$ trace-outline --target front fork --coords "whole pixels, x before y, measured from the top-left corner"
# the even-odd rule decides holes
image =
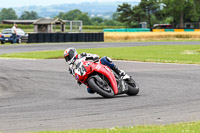
[[[121,78],[123,77],[121,77],[117,75],[118,76],[115,75],[116,80],[117,82],[118,90],[118,94],[123,94],[128,92],[128,86],[126,82]]]

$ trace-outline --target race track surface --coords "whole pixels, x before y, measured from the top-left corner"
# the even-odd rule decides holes
[[[68,67],[63,59],[39,60],[0,59],[0,132],[16,132],[25,131],[58,130],[77,129],[94,128],[105,128],[140,125],[147,124],[165,124],[190,121],[196,121],[200,120],[200,69],[199,65],[189,65],[167,64],[134,62],[116,61],[120,68],[124,69],[129,74],[133,76],[140,86],[140,91],[138,96],[131,96],[123,95],[110,99],[105,99],[96,94],[92,95],[86,92],[86,87],[83,85],[79,87],[72,76],[67,72]]]
[[[68,66],[63,59],[37,60],[5,59],[0,59],[0,132],[10,132],[52,130],[82,129],[95,128],[105,128],[153,124],[165,124],[181,122],[196,121],[200,121],[200,65],[194,65],[167,64],[155,63],[130,62],[122,61],[115,61],[121,69],[125,70],[129,74],[133,76],[140,86],[140,90],[139,95],[130,97],[126,95],[117,96],[111,99],[105,99],[96,94],[92,95],[88,94],[84,85],[78,86],[75,80],[68,72]],[[34,51],[47,50],[63,50],[69,47],[82,48],[118,47],[156,45],[200,45],[200,42],[131,42],[129,43],[76,43],[54,44],[40,44],[18,45],[8,45],[0,46],[0,54],[9,53]]]

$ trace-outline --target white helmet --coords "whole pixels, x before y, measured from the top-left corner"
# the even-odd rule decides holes
[[[78,56],[78,54],[75,48],[69,48],[65,50],[64,53],[64,57],[67,63],[68,62],[70,64],[74,63],[76,59]]]

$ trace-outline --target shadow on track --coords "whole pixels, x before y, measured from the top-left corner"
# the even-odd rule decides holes
[[[71,98],[68,100],[95,100],[100,99],[98,100],[106,99],[104,100],[110,99],[108,100],[119,98],[123,98],[136,97],[141,96],[139,95],[134,96],[122,95],[118,95],[112,98],[104,98],[100,96],[90,97],[83,97]]]

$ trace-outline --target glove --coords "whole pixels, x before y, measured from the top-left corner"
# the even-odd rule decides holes
[[[87,56],[87,55],[84,51],[83,53],[79,54],[83,57]]]
[[[97,56],[93,58],[94,63],[95,62],[99,61],[100,58]]]

